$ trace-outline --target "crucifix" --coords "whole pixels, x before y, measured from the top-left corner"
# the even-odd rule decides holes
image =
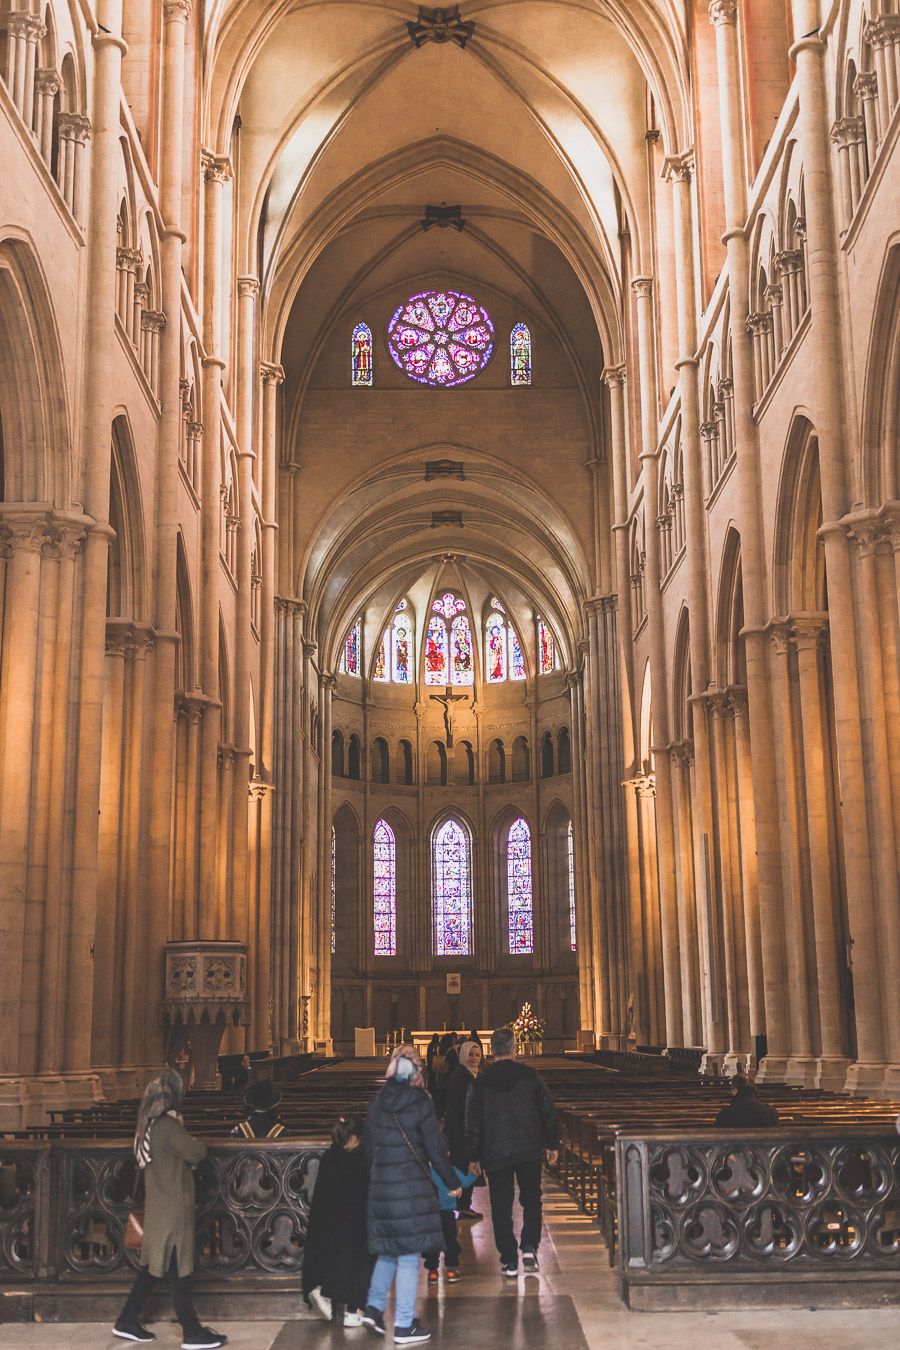
[[[457,701],[467,698],[466,694],[459,693],[455,694],[451,692],[451,687],[447,684],[444,695],[430,695],[431,701],[436,701],[443,705],[443,717],[446,735],[446,744],[448,749],[453,748],[453,732],[452,728],[453,718],[453,704]]]

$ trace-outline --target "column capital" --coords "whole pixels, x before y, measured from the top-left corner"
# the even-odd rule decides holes
[[[695,159],[693,147],[668,157],[664,159],[662,175],[666,182],[690,184],[693,176]]]
[[[845,148],[853,144],[861,143],[864,136],[864,125],[862,117],[857,115],[844,117],[836,120],[831,129],[830,136],[834,144],[840,148]]]
[[[284,382],[285,376],[285,372],[280,364],[265,362],[260,363],[260,377],[264,386],[279,386]]]
[[[255,778],[250,780],[248,787],[249,799],[255,801],[263,801],[269,792],[274,792],[274,785],[261,779]]]
[[[225,155],[217,155],[208,150],[201,150],[201,166],[204,179],[208,182],[225,183],[232,178],[232,168],[230,158]]]
[[[781,286],[776,282],[772,282],[766,286],[763,293],[763,297],[770,306],[781,306],[783,298]]]
[[[900,43],[900,14],[884,14],[870,20],[865,26],[865,38],[872,47],[882,47]]]
[[[681,768],[690,768],[694,761],[694,749],[693,742],[686,738],[681,741],[669,743],[668,749],[672,763]]]
[[[177,22],[186,23],[191,16],[193,9],[192,0],[164,0],[163,7],[164,20],[166,23]]]
[[[320,686],[323,693],[330,696],[333,692],[337,684],[337,676],[334,672],[322,671],[320,674]],[[307,644],[303,644],[305,649]]]
[[[709,17],[712,24],[717,27],[724,25],[736,26],[738,9],[737,0],[712,0],[709,9]]]
[[[8,15],[7,26],[10,35],[17,38],[23,38],[28,42],[37,43],[46,35],[46,27],[40,16],[29,11],[13,11]]]
[[[775,254],[774,259],[775,267],[780,275],[786,275],[800,270],[802,262],[802,252],[798,249],[782,250]]]
[[[602,373],[601,378],[608,388],[623,388],[626,382],[626,365],[623,363],[618,365],[605,367]]]
[[[247,275],[238,277],[237,282],[238,294],[239,298],[254,298],[258,296],[260,288],[260,284],[258,278],[254,276]]]
[[[623,780],[622,785],[634,789],[638,797],[651,799],[656,797],[656,786],[655,773],[648,773],[638,775],[632,778]]]
[[[203,433],[204,428],[202,422],[192,420],[187,422],[186,427],[188,438],[194,440],[199,440]]]
[[[766,630],[770,640],[776,652],[780,656],[786,655],[790,649],[792,634],[792,627],[790,619],[786,617],[773,620],[767,625]]]
[[[829,617],[827,613],[812,613],[793,616],[792,621],[792,635],[798,650],[805,650],[811,648],[820,648],[824,646],[829,632]]]
[[[653,280],[652,277],[637,277],[632,280],[631,284],[631,288],[637,299],[650,299],[652,295]]]
[[[857,74],[854,84],[854,91],[860,99],[873,99],[877,97],[877,78],[875,72],[869,71],[861,71]]]
[[[58,122],[59,134],[62,139],[67,139],[77,143],[84,143],[88,140],[91,129],[91,123],[89,117],[73,112],[63,112],[58,115]]]
[[[166,326],[166,317],[164,313],[156,311],[143,310],[141,317],[142,330],[146,331],[158,333]]]
[[[44,96],[53,97],[59,92],[62,84],[61,77],[57,71],[52,68],[39,68],[35,73],[35,88],[37,93]]]

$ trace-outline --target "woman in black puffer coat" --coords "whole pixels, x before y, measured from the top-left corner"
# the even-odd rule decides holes
[[[394,1052],[384,1085],[368,1108],[363,1139],[369,1164],[368,1221],[369,1251],[377,1257],[363,1321],[371,1329],[384,1332],[383,1313],[392,1284],[396,1279],[395,1343],[401,1345],[427,1339],[415,1319],[415,1302],[420,1254],[441,1250],[443,1238],[436,1190],[430,1175],[431,1166],[453,1194],[459,1196],[459,1183],[450,1161],[431,1099],[425,1091],[421,1060],[412,1045],[400,1046]]]

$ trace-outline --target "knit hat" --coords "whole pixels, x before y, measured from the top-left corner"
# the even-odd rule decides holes
[[[276,1108],[282,1100],[282,1094],[276,1087],[273,1081],[267,1078],[252,1085],[245,1094],[245,1105],[253,1111],[267,1111]]]

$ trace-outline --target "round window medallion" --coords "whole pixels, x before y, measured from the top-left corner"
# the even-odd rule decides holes
[[[387,328],[388,346],[393,360],[406,375],[420,383],[436,387],[452,387],[472,379],[486,366],[493,352],[494,326],[486,310],[470,296],[453,290],[429,290],[411,296],[397,308]]]

